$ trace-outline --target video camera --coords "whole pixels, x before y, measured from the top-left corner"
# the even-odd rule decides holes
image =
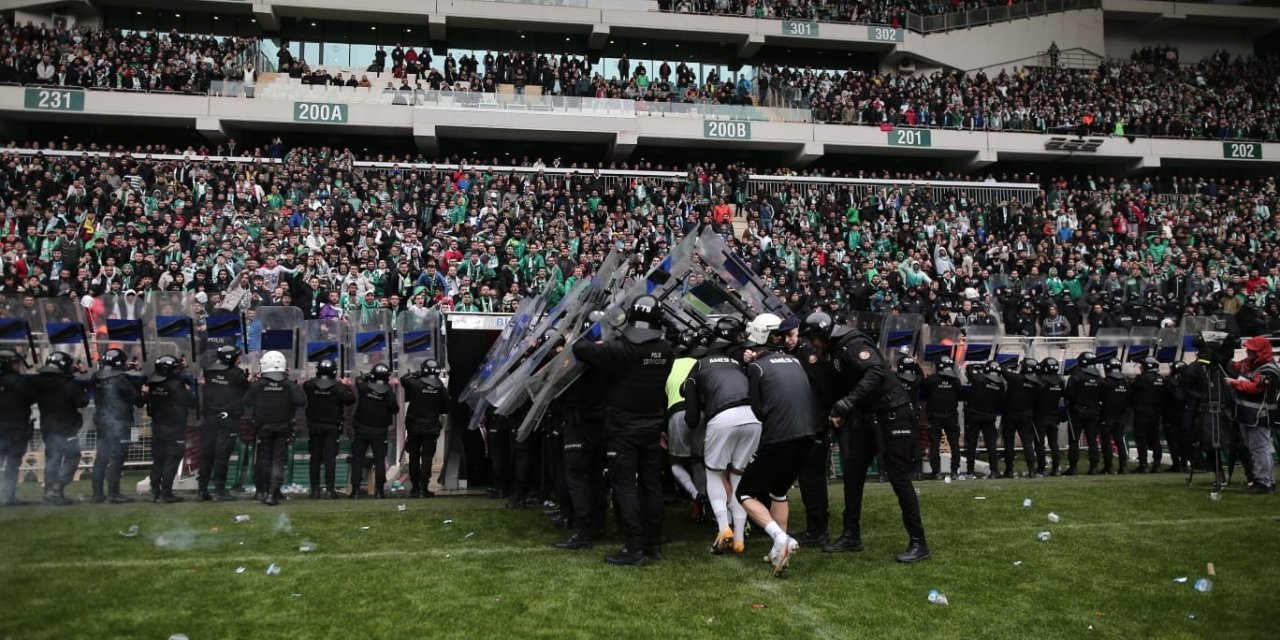
[[[1200,331],[1193,341],[1194,345],[1203,358],[1213,364],[1224,365],[1231,362],[1234,358],[1235,351],[1242,345],[1239,336],[1225,331],[1211,330]]]

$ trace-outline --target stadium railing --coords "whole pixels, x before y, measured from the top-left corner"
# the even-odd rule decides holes
[[[973,27],[1073,10],[1094,9],[1102,7],[1102,0],[1035,0],[1028,2],[1020,2],[1003,6],[995,6],[960,12],[953,12],[936,15],[924,15],[913,13],[907,15],[907,29],[915,32],[924,34]]]
[[[879,193],[886,190],[922,190],[933,202],[944,201],[951,197],[965,197],[978,204],[994,205],[1015,200],[1022,203],[1030,203],[1039,194],[1040,186],[1034,183],[1015,183],[918,180],[899,180],[762,175],[755,174],[748,176],[747,195],[753,198],[757,193],[774,194],[781,188],[794,187],[807,191],[813,186],[823,193],[839,190],[848,190],[860,197]]]

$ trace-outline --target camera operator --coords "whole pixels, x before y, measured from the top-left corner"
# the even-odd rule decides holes
[[[1239,378],[1225,380],[1226,384],[1236,391],[1236,420],[1248,450],[1252,471],[1253,483],[1246,489],[1247,493],[1264,495],[1276,492],[1271,449],[1271,415],[1276,409],[1276,393],[1280,386],[1280,368],[1274,360],[1270,341],[1264,336],[1255,336],[1243,342],[1248,357],[1234,363],[1240,374]]]

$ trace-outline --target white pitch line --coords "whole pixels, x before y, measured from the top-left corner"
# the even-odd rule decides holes
[[[233,564],[256,563],[260,564],[306,562],[321,560],[371,560],[393,558],[423,558],[450,559],[454,557],[481,556],[508,554],[552,554],[570,556],[566,552],[547,545],[530,547],[498,546],[404,550],[385,550],[332,553],[306,553],[287,551],[276,554],[197,556],[174,555],[166,557],[123,559],[86,559],[71,561],[50,561],[27,563],[0,563],[10,569],[107,568],[120,568],[222,563]],[[1139,527],[1225,524],[1249,522],[1280,522],[1280,516],[1242,517],[1175,519],[1111,522],[1058,523],[1043,526],[1054,529],[1127,529]],[[1001,527],[934,529],[930,535],[953,533],[974,534],[1029,531],[1038,527],[1032,525]],[[902,533],[895,529],[892,533],[885,531],[863,534],[863,538],[899,537]],[[703,544],[692,540],[671,542],[664,546],[675,547]],[[156,551],[160,554],[181,554],[181,551]]]

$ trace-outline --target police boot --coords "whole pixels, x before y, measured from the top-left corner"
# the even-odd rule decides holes
[[[906,551],[896,557],[897,562],[908,564],[919,562],[927,559],[931,557],[931,552],[925,540],[912,538]]]
[[[317,488],[313,488],[309,491],[308,498],[311,499],[321,499],[321,491]]]
[[[792,537],[803,547],[821,547],[827,545],[830,536],[825,532],[814,532],[806,530]]]
[[[134,498],[117,493],[113,493],[106,496],[106,501],[111,504],[125,504],[135,502]]]
[[[380,500],[385,499],[386,497],[383,489],[379,488],[375,490],[374,498]]]
[[[101,504],[106,503],[107,498],[104,494],[100,493],[94,493],[90,501],[94,504]]]
[[[624,547],[617,553],[605,557],[604,562],[608,564],[620,566],[641,566],[645,565],[647,561],[644,553],[640,550],[632,550]]]
[[[335,500],[339,498],[334,488],[329,487],[325,494],[325,498],[329,500]]]
[[[360,499],[363,493],[360,487],[357,486],[352,488],[352,492],[349,496],[349,499]]]
[[[198,493],[198,501],[202,502],[213,501],[213,497],[207,489],[208,488],[201,488]]]
[[[161,495],[160,501],[163,503],[168,504],[183,502],[185,500],[181,497],[177,496],[171,492],[166,492]]]
[[[859,535],[849,531],[845,531],[836,540],[829,544],[825,545],[822,549],[824,553],[862,552],[863,548],[863,544]]]
[[[1011,465],[1007,465],[1005,470],[1001,476],[1006,479],[1011,479],[1015,476]]]
[[[271,506],[277,506],[280,502],[279,498],[278,493],[273,491],[268,493],[266,497],[262,502],[264,505]]]
[[[266,497],[266,492],[258,490],[260,491],[255,491],[254,497],[254,501],[258,502],[262,502]]]
[[[1127,472],[1127,464],[1125,461],[1121,460],[1118,465],[1118,473],[1121,475],[1125,475]]]
[[[235,501],[239,499],[232,494],[224,490],[225,491],[220,491],[214,494],[214,500],[218,502],[224,502]]]
[[[1098,463],[1095,461],[1091,461],[1087,474],[1091,476],[1100,474],[1099,473]]]
[[[1077,465],[1071,464],[1063,475],[1068,476],[1074,476],[1078,475]]]
[[[558,549],[571,550],[590,549],[594,546],[592,540],[581,532],[575,532],[567,539],[553,543],[553,547]]]
[[[161,494],[156,491],[151,492],[151,497],[150,501],[154,504],[159,504],[161,501]]]
[[[62,488],[56,485],[46,489],[43,499],[43,502],[48,505],[55,506],[64,506],[72,503],[62,495]]]

